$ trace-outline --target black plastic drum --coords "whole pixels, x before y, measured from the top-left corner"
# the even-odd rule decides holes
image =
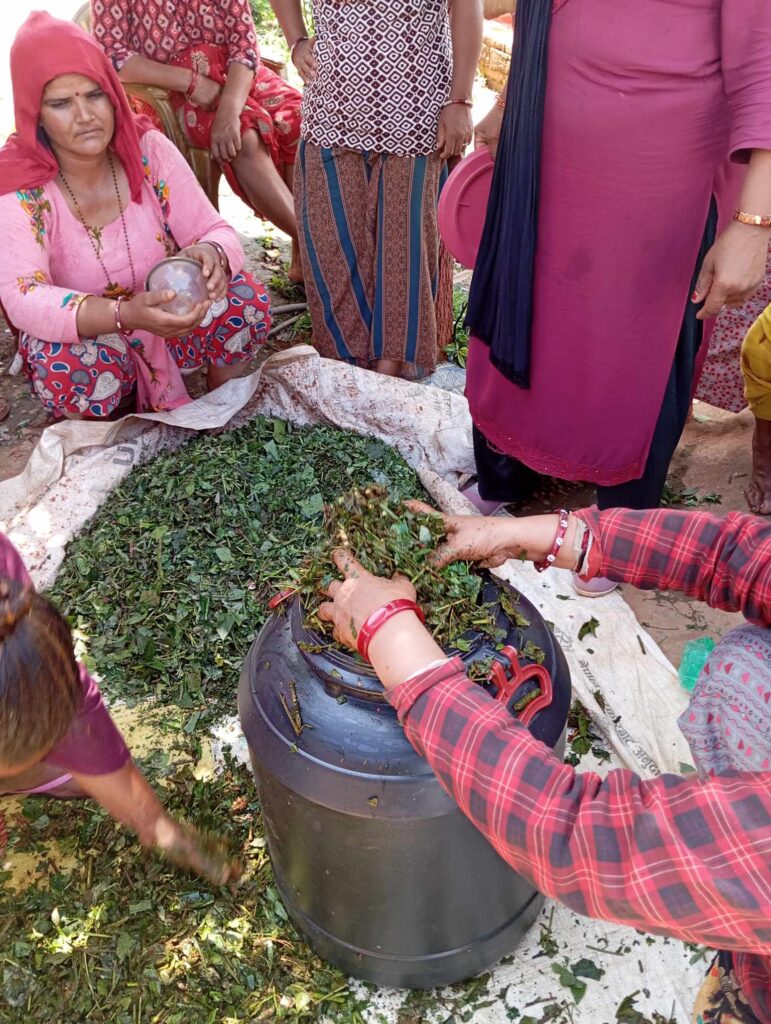
[[[501,859],[462,813],[406,739],[374,673],[356,659],[333,649],[318,649],[321,639],[304,628],[301,605],[295,598],[284,613],[273,615],[255,640],[242,671],[238,700],[241,724],[249,746],[276,882],[290,917],[320,955],[349,973],[384,986],[423,988],[458,982],[486,969],[512,950],[540,911],[544,898]],[[521,597],[517,607],[530,625],[518,628],[499,610],[499,625],[508,629],[507,644],[523,652],[529,640],[541,650],[551,681],[552,697],[545,708],[546,693],[528,706],[536,710],[529,729],[561,755],[572,691],[565,657],[539,613]],[[469,637],[470,650],[461,655],[468,664],[493,654],[493,648],[480,637]],[[521,704],[531,682],[507,698],[508,705]],[[486,582],[484,599],[495,601],[499,584]]]

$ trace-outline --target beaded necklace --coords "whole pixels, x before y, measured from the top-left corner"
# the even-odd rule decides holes
[[[120,297],[131,298],[136,294],[137,286],[133,257],[128,234],[113,157],[110,152],[108,158],[117,200],[120,218],[130,266],[132,279],[132,286],[130,290],[111,280],[110,274],[101,256],[101,228],[90,227],[86,222],[75,194],[62,171],[58,171],[62,181],[88,237],[97,260],[105,274],[107,286],[103,294],[105,298],[115,299]]]

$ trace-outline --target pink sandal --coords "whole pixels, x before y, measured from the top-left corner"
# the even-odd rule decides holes
[[[471,503],[482,516],[490,516],[494,515],[502,509],[506,507],[508,503],[491,501],[482,498],[479,492],[477,482],[473,482],[464,486],[460,491]]]
[[[580,578],[577,573],[573,573],[573,587],[576,593],[580,596],[590,598],[597,598],[605,596],[609,594],[618,588],[619,584],[604,577],[596,577],[587,581]]]

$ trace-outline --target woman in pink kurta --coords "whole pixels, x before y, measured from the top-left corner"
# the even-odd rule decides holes
[[[716,171],[729,152],[735,161],[752,161],[741,203],[754,214],[771,215],[771,17],[766,0],[555,0],[549,29],[532,290],[529,381],[515,383],[492,364],[490,338],[473,337],[470,345],[467,392],[479,442],[480,491],[486,499],[515,500],[524,474],[531,472],[597,483],[600,505],[643,507],[658,505],[669,462],[687,416],[702,322],[685,317],[701,260]],[[762,280],[769,230],[730,222],[704,264],[717,275],[704,274],[696,298],[713,315],[715,303],[743,301]],[[498,108],[478,127],[481,144],[496,144],[503,114]],[[534,0],[521,0],[518,17],[533,17]],[[496,296],[482,288],[477,299],[489,308]],[[486,449],[493,467],[485,476]]]
[[[54,415],[103,417],[136,400],[137,409],[170,409],[189,401],[179,369],[207,365],[211,387],[225,381],[267,336],[269,302],[261,284],[242,272],[244,257],[236,232],[218,216],[175,147],[147,124],[136,124],[116,75],[99,46],[79,27],[36,13],[22,26],[12,51],[12,71],[18,132],[0,152],[0,219],[7,256],[0,264],[0,299],[20,334],[20,348],[34,392]],[[157,262],[179,251],[198,261],[209,276],[209,300],[196,312],[176,317],[159,310],[159,293],[143,292],[146,275]],[[84,184],[90,174],[105,194],[100,208]],[[40,140],[39,120],[58,133],[55,141]]]

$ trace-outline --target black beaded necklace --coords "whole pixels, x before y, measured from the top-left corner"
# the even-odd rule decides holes
[[[107,286],[103,294],[106,298],[115,299],[121,297],[131,298],[136,294],[137,286],[133,257],[128,234],[113,157],[110,152],[108,159],[113,180],[123,232],[127,250],[132,279],[132,285],[131,289],[126,288],[117,283],[112,281],[101,255],[101,234],[103,229],[91,227],[86,222],[75,194],[62,171],[58,171],[62,181],[88,237],[97,260],[105,274]]]

